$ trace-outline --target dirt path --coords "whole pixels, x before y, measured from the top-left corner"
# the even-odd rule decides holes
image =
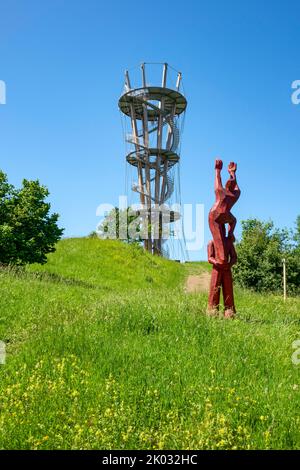
[[[189,275],[187,278],[185,286],[185,292],[187,293],[208,292],[209,288],[210,280],[210,275],[208,272],[204,272],[198,275]]]

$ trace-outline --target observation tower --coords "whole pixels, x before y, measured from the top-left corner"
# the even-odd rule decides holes
[[[180,211],[170,210],[170,203],[180,203],[180,183],[179,170],[181,133],[187,101],[182,92],[182,74],[171,67],[167,63],[159,64],[142,63],[139,71],[134,73],[126,71],[125,78],[124,91],[118,102],[120,110],[125,122],[124,130],[126,147],[126,160],[131,169],[136,181],[131,181],[131,189],[138,197],[140,206],[137,214],[141,219],[144,229],[144,248],[154,254],[168,256],[167,251],[164,247],[170,233],[172,233],[172,224],[180,219]],[[159,67],[160,83],[155,85],[150,82],[153,77],[150,70]],[[131,75],[135,77],[134,87]]]

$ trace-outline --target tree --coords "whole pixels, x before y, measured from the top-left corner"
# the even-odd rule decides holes
[[[234,275],[237,282],[242,286],[258,291],[277,291],[282,289],[282,261],[285,257],[287,264],[287,278],[289,291],[294,292],[300,289],[300,270],[299,253],[293,241],[294,237],[288,230],[275,228],[273,222],[265,222],[255,219],[250,219],[242,222],[242,236],[240,241],[237,245],[238,262],[234,269]]]
[[[46,254],[55,251],[55,244],[61,237],[64,230],[58,227],[57,222],[59,216],[55,213],[50,216],[50,204],[44,201],[49,196],[49,192],[45,186],[40,185],[39,181],[31,181],[24,179],[21,188],[17,189],[7,181],[7,177],[0,169],[0,263],[5,265],[10,264],[44,263],[46,262]]]
[[[99,238],[122,239],[129,243],[141,241],[141,226],[139,217],[134,212],[130,207],[121,211],[117,206],[109,212],[101,223],[98,227],[96,232]]]
[[[298,215],[298,216],[295,223],[295,229],[293,233],[293,239],[296,245],[296,247],[300,249],[300,215]]]
[[[288,272],[289,276],[288,281],[294,289],[295,291],[299,291],[300,281],[300,215],[296,218],[295,228],[292,234],[292,239],[294,243],[293,249],[288,259]],[[298,286],[298,290],[297,287],[295,287]]]

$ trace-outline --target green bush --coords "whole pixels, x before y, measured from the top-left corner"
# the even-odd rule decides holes
[[[235,280],[243,287],[249,288],[258,291],[277,291],[282,289],[283,269],[283,259],[286,258],[287,272],[287,284],[290,293],[294,293],[300,290],[300,218],[298,216],[296,230],[294,233],[285,229],[279,229],[275,228],[273,222],[264,222],[257,219],[250,219],[242,222],[242,236],[240,241],[237,245],[238,262],[234,269]]]
[[[104,219],[99,225],[96,232],[93,232],[88,236],[93,237],[97,236],[102,239],[120,239],[125,241],[128,243],[139,243],[142,239],[140,235],[141,229],[141,225],[140,221],[138,217],[134,212],[131,207],[121,210],[117,206],[108,213]],[[129,226],[134,223],[135,225],[135,232],[133,237],[131,233],[130,235]]]
[[[57,226],[58,214],[49,215],[50,208],[50,204],[45,202],[45,198],[49,195],[47,188],[43,186],[37,181],[29,181],[24,179],[21,189],[17,189],[8,183],[6,175],[0,170],[0,264],[4,265],[13,264],[20,265],[28,263],[46,263],[46,254],[53,251],[56,243],[61,237],[63,230]]]

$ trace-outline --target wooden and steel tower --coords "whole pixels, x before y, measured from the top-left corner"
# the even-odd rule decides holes
[[[181,91],[182,79],[181,73],[176,71],[175,81],[171,84],[169,78],[170,66],[165,63],[160,65],[162,69],[161,84],[155,86],[147,82],[147,75],[151,64],[142,63],[140,71],[140,82],[137,87],[132,87],[131,78],[128,71],[125,72],[125,82],[124,91],[119,100],[119,107],[129,124],[130,133],[125,133],[125,141],[129,146],[129,151],[126,156],[127,163],[136,169],[137,180],[132,186],[132,190],[139,195],[140,209],[139,214],[148,228],[144,243],[145,249],[156,254],[163,255],[164,226],[180,219],[180,213],[169,209],[168,204],[175,190],[174,169],[180,159],[179,153],[181,132],[181,124],[187,105],[186,99]],[[154,219],[158,224],[158,229],[154,237],[153,233]]]

